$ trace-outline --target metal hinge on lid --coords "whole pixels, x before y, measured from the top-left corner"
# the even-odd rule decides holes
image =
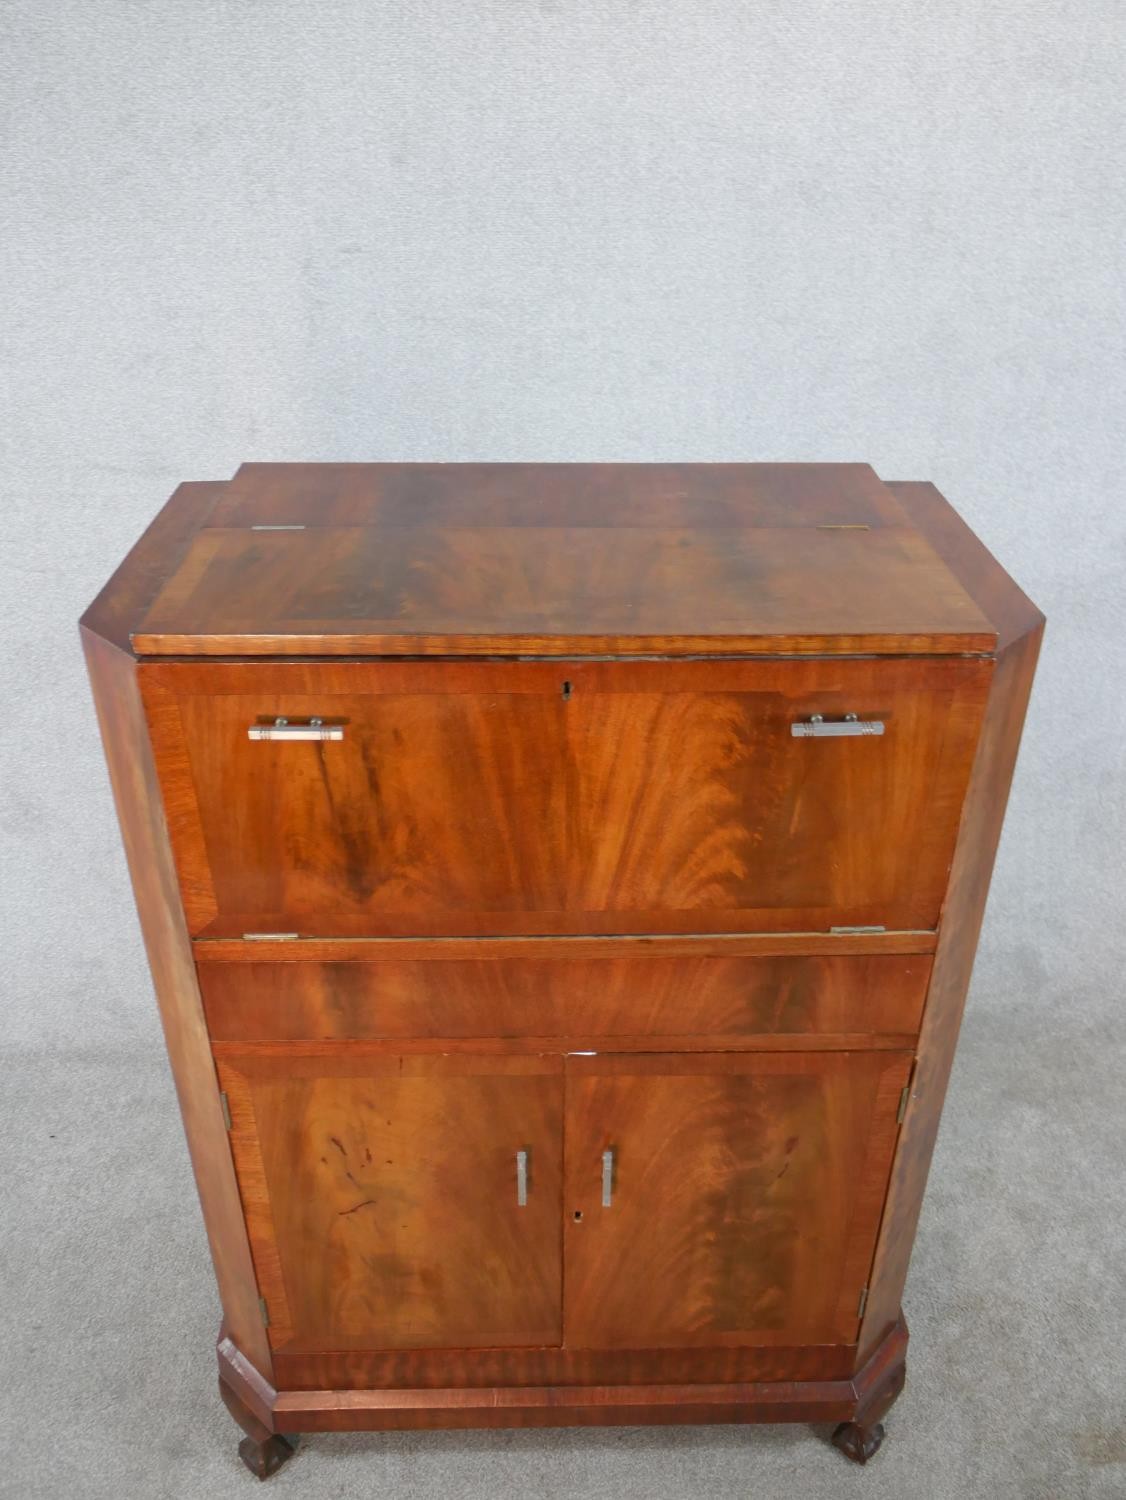
[[[858,1304],[857,1315],[857,1319],[862,1319],[865,1311],[869,1293],[869,1289],[866,1285],[861,1291]]]
[[[246,932],[242,935],[244,941],[286,941],[297,940],[300,935],[296,932]]]
[[[232,1119],[229,1104],[229,1099],[226,1091],[221,1091],[219,1097],[225,1126],[228,1132],[232,1130]]]
[[[300,531],[306,529],[305,524],[252,524],[250,529],[256,531]]]
[[[831,935],[869,934],[886,932],[886,927],[882,925],[858,925],[854,926],[831,926],[829,930]]]
[[[260,1296],[258,1302],[263,1324],[267,1329],[270,1325],[270,1318],[267,1304],[265,1299]]]

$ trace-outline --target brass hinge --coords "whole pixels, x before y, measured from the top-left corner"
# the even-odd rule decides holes
[[[252,524],[249,529],[256,531],[301,531],[307,528],[302,524]]]
[[[230,1110],[228,1094],[224,1091],[221,1091],[219,1097],[225,1126],[228,1132],[232,1130],[232,1119]]]
[[[863,1319],[869,1294],[869,1289],[866,1285],[861,1291],[858,1304],[857,1315],[858,1320]]]
[[[829,930],[831,935],[874,934],[886,932],[886,927],[882,925],[859,925],[855,926],[831,926]]]
[[[270,1318],[267,1304],[265,1299],[260,1296],[258,1302],[263,1324],[267,1329],[270,1325]]]
[[[300,935],[296,932],[247,932],[243,934],[244,941],[285,941],[296,940]]]

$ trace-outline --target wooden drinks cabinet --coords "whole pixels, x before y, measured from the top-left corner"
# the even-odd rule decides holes
[[[683,1422],[828,1422],[847,1456],[864,1463],[883,1439],[882,1417],[903,1387],[907,1336],[900,1303],[1042,630],[1043,618],[929,483],[882,483],[867,465],[248,465],[229,482],[182,484],[82,619],[83,636],[114,792],[221,1295],[219,1389],[244,1434],[241,1456],[263,1478],[291,1454],[295,1433],[359,1429]]]

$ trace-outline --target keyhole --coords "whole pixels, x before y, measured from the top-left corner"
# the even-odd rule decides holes
[[[570,681],[564,681],[562,685],[562,697],[565,701],[569,699],[572,693],[572,685]]]
[[[574,1212],[573,1217],[575,1222],[581,1222],[583,1219],[583,1212],[578,1210]]]

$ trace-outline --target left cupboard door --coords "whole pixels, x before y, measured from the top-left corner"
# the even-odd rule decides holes
[[[557,1346],[562,1342],[561,1211],[563,1067],[561,1057],[404,1053],[364,1044],[215,1045],[219,1084],[228,1097],[232,1149],[272,1346],[304,1351]]]

